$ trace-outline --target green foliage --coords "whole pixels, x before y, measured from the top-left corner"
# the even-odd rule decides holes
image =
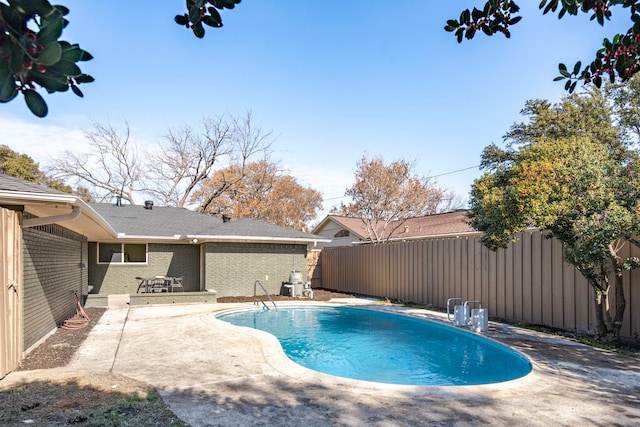
[[[91,60],[92,56],[77,45],[59,39],[68,22],[65,18],[69,11],[65,6],[53,6],[46,0],[11,0],[8,5],[0,2],[0,102],[10,102],[21,92],[30,111],[38,117],[45,117],[49,111],[43,98],[37,91],[39,86],[49,93],[67,91],[70,87],[77,96],[83,96],[77,84],[93,82],[93,77],[82,73],[76,62]]]
[[[21,154],[14,151],[6,145],[0,145],[0,173],[13,176],[30,182],[38,183],[40,179],[41,175],[38,164],[29,156],[25,154]]]
[[[6,145],[0,145],[0,173],[12,176],[31,182],[44,185],[62,192],[71,193],[73,188],[46,175],[39,169],[39,166],[29,155],[17,153]]]
[[[203,38],[205,34],[205,30],[204,25],[216,28],[222,27],[222,19],[218,10],[228,9],[232,9],[242,0],[186,0],[187,13],[175,16],[175,22],[179,25],[184,26],[191,29],[196,37]]]
[[[621,250],[625,245],[640,246],[636,236],[640,235],[640,154],[632,140],[625,139],[629,134],[621,118],[629,113],[614,107],[615,103],[603,104],[603,93],[597,90],[582,96],[570,95],[555,107],[544,101],[530,101],[524,113],[531,116],[530,123],[515,124],[506,137],[509,147],[506,151],[494,145],[487,147],[483,153],[482,165],[487,172],[473,184],[471,195],[471,223],[477,229],[484,232],[483,243],[492,250],[505,247],[516,238],[518,233],[530,227],[546,230],[563,244],[565,260],[582,273],[598,295],[598,329],[615,335],[619,330],[624,309],[622,282],[622,270],[640,267],[640,260],[634,257],[623,258]],[[609,290],[609,277],[613,274],[616,280],[616,309],[609,308],[606,300]],[[611,327],[607,326],[608,310],[615,311],[616,318]],[[621,90],[631,97],[634,92]],[[596,117],[608,118],[598,122]]]
[[[602,48],[596,52],[595,59],[586,65],[579,61],[570,69],[564,64],[559,64],[559,75],[554,81],[565,81],[565,88],[570,94],[574,91],[578,82],[590,83],[599,88],[608,80],[613,83],[618,78],[623,82],[628,80],[640,70],[640,0],[542,0],[539,4],[539,8],[544,14],[557,12],[559,20],[566,15],[576,15],[580,13],[591,14],[591,19],[602,25],[612,17],[611,8],[619,6],[627,10],[630,15],[630,26],[625,34],[617,34],[610,40],[604,39]],[[520,21],[521,17],[516,15],[519,11],[519,6],[512,0],[488,0],[482,10],[474,8],[462,11],[458,20],[450,19],[444,29],[454,33],[459,43],[465,38],[472,39],[479,30],[489,36],[500,32],[510,38],[510,27]]]

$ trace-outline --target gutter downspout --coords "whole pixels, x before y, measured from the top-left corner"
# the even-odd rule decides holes
[[[23,228],[27,228],[44,225],[63,222],[72,221],[76,219],[81,215],[82,211],[80,207],[74,207],[71,213],[62,215],[40,218],[35,218],[27,219],[23,221]]]

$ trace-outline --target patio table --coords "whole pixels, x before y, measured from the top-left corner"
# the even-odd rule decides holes
[[[138,288],[136,293],[138,293],[142,290],[143,293],[158,292],[173,292],[175,287],[179,287],[182,288],[182,277],[156,276],[152,278],[135,277],[138,282]]]

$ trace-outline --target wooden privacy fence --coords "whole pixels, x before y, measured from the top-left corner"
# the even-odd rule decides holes
[[[562,245],[556,239],[548,239],[540,232],[525,232],[520,235],[519,240],[505,249],[494,252],[481,245],[479,237],[421,240],[375,245],[364,245],[324,248],[321,257],[322,272],[321,277],[323,288],[345,292],[382,297],[444,308],[448,298],[459,297],[468,300],[479,300],[484,308],[488,308],[490,316],[518,322],[542,325],[591,333],[595,328],[594,292],[582,275],[562,259]],[[625,272],[624,287],[627,304],[621,335],[637,338],[640,333],[640,271]],[[633,256],[640,256],[640,251],[634,248]],[[612,291],[610,303],[614,303]]]
[[[22,358],[23,345],[22,324],[22,237],[20,223],[20,213],[6,209],[0,209],[0,300],[0,379],[17,367]]]

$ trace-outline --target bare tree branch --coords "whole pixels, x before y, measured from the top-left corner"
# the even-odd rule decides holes
[[[66,150],[62,157],[55,159],[48,169],[50,174],[58,179],[74,181],[77,186],[87,187],[92,196],[98,200],[108,200],[116,196],[120,196],[131,204],[135,204],[134,194],[144,188],[144,181],[147,177],[140,157],[138,148],[130,141],[130,128],[128,123],[124,122],[123,129],[119,131],[110,124],[103,124],[91,121],[92,129],[85,133],[89,147],[89,153],[77,153]]]
[[[233,151],[233,131],[231,122],[223,115],[210,118],[202,118],[201,129],[194,129],[186,124],[181,130],[170,130],[165,137],[168,144],[165,148],[151,156],[153,164],[154,186],[148,190],[160,197],[167,206],[185,207],[196,188],[211,174],[213,169],[224,157],[228,157]]]

